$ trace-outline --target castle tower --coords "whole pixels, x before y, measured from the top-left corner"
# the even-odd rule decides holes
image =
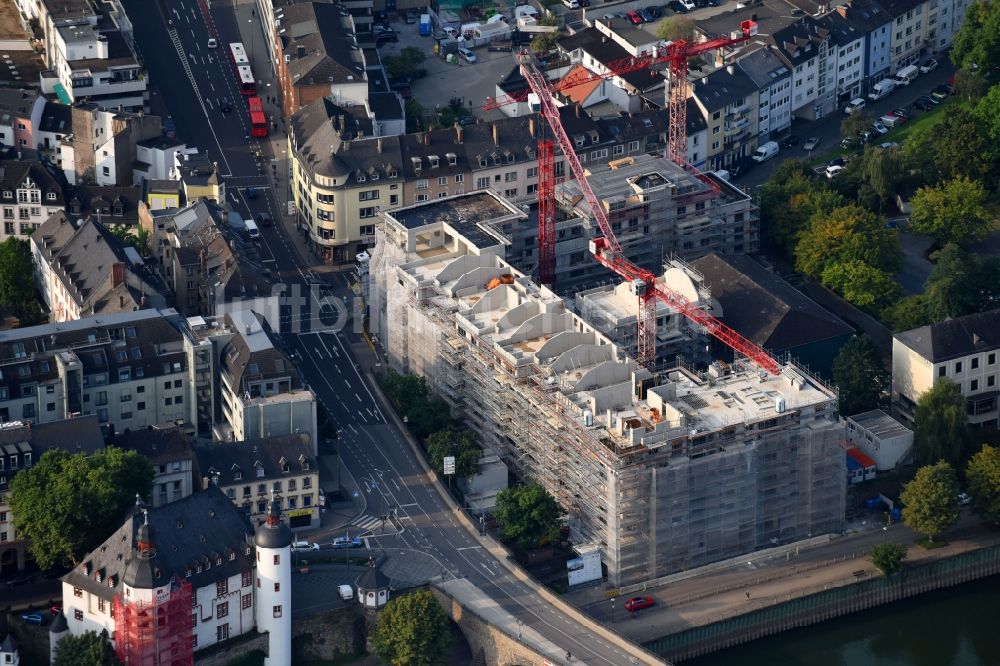
[[[57,648],[60,640],[69,633],[68,624],[64,614],[61,610],[55,617],[49,631],[50,649],[50,664],[54,661]]]
[[[288,525],[282,522],[280,509],[273,495],[263,524],[258,527],[255,534],[257,590],[255,612],[258,631],[269,633],[269,655],[265,660],[265,666],[286,666],[291,664],[291,550],[292,534]]]

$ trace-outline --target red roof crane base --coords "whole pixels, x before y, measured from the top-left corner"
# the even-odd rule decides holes
[[[656,301],[660,300],[701,326],[725,344],[754,361],[759,367],[773,374],[780,373],[780,365],[765,350],[694,305],[680,294],[656,282],[655,273],[638,266],[625,257],[600,202],[592,191],[583,168],[563,127],[554,96],[562,82],[552,85],[538,67],[529,49],[516,53],[517,62],[530,90],[538,96],[541,110],[604,236],[591,239],[590,250],[598,261],[632,284],[632,288],[639,301],[637,361],[648,368],[655,360]],[[671,100],[677,97],[683,102],[680,106],[686,110],[686,60],[702,52],[749,40],[757,32],[757,24],[752,21],[744,21],[740,35],[693,44],[682,41],[669,44],[665,53],[626,59],[621,67],[593,77],[605,78],[666,62],[670,64],[671,78]],[[684,117],[675,115],[672,101],[670,118],[671,126],[669,153],[672,160],[692,170],[683,157],[686,142]],[[539,185],[540,207],[552,206],[545,199],[549,194]],[[575,76],[569,87],[578,85],[585,79]],[[543,218],[540,214],[540,240],[543,240],[542,231]],[[540,167],[540,183],[547,178]],[[488,103],[483,108],[498,108]],[[527,100],[528,90],[522,96]],[[549,165],[555,160],[547,159]]]

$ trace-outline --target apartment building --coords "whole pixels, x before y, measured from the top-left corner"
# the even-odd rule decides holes
[[[757,145],[766,142],[772,134],[777,135],[789,129],[791,125],[791,98],[792,76],[790,68],[767,46],[756,50],[739,59],[735,64],[752,80],[757,89],[758,108],[757,113]]]
[[[195,450],[198,462],[200,489],[216,486],[257,526],[263,522],[272,499],[277,502],[292,529],[316,528],[320,526],[319,475],[314,444],[306,433],[243,442],[238,445],[220,443],[197,446]]]
[[[3,232],[0,241],[10,237],[26,238],[41,226],[51,216],[61,212],[66,204],[61,185],[54,175],[48,171],[42,163],[36,160],[1,160],[0,165],[0,193],[3,211]]]
[[[133,184],[140,185],[145,181],[168,180],[179,180],[179,166],[188,150],[185,143],[164,135],[140,141],[136,144],[136,159],[132,171]]]
[[[148,307],[162,308],[167,303],[161,285],[147,268],[135,249],[126,245],[93,217],[84,218],[78,225],[73,224],[64,212],[59,211],[48,219],[30,238],[36,279],[39,291],[55,322],[71,321],[90,316],[119,312],[129,312]]]
[[[892,16],[892,24],[890,28],[890,71],[894,73],[904,67],[919,62],[921,56],[927,46],[926,37],[927,24],[929,12],[927,10],[928,4],[927,0],[878,0],[880,5]]]
[[[71,131],[62,138],[59,147],[59,162],[69,184],[91,182],[100,185],[132,185],[135,180],[131,169],[138,158],[138,143],[148,140],[154,140],[162,135],[162,122],[158,116],[105,110],[93,101],[74,105],[71,110]]]
[[[194,492],[195,459],[191,444],[184,427],[175,423],[149,425],[143,429],[112,433],[108,444],[122,449],[134,451],[148,459],[152,466],[154,474],[149,502],[154,508],[186,498]]]
[[[834,11],[844,18],[854,31],[864,36],[862,59],[864,65],[861,91],[866,94],[871,86],[890,75],[891,55],[891,40],[892,16],[875,0],[851,0],[851,2],[838,6]]]
[[[695,81],[691,93],[706,121],[707,127],[707,165],[710,170],[722,169],[744,157],[751,155],[757,148],[759,109],[759,88],[755,81],[736,65],[729,65]]]
[[[6,577],[14,571],[24,570],[27,554],[27,541],[19,536],[9,502],[10,490],[14,477],[22,470],[31,468],[49,450],[62,450],[72,453],[92,454],[104,449],[104,441],[99,423],[96,416],[90,415],[42,423],[4,419],[0,424],[0,575]]]
[[[381,257],[381,268],[372,272],[373,306],[385,309],[371,317],[394,369],[424,375],[429,385],[476,434],[481,444],[519,473],[544,485],[566,511],[572,542],[597,544],[611,585],[636,583],[773,545],[842,529],[845,503],[843,426],[836,416],[836,392],[792,365],[785,365],[778,377],[764,375],[742,360],[732,365],[716,364],[709,377],[681,365],[656,379],[550,291],[537,285],[501,258],[504,244],[490,239],[480,223],[467,220],[459,226],[434,221],[439,202],[428,202],[383,213],[386,228],[406,229],[401,248],[390,235],[380,236],[372,258]]]
[[[831,41],[829,45],[827,67],[828,78],[827,87],[834,85],[837,106],[843,106],[852,99],[863,94],[863,86],[865,67],[865,45],[866,35],[862,32],[856,31],[852,25],[840,12],[833,11],[817,19],[818,24],[829,31]]]
[[[950,47],[954,36],[960,29],[967,7],[971,4],[970,0],[928,0],[927,4],[928,12],[926,35],[928,50],[935,52],[940,52]]]
[[[87,0],[39,0],[39,23],[44,33],[47,71],[41,74],[41,87],[43,93],[56,95],[63,104],[70,104],[85,98],[103,108],[141,111],[148,110],[148,96],[146,75],[116,20],[124,15],[110,7]]]
[[[46,103],[44,97],[40,96],[37,91],[12,88],[0,88],[0,146],[10,147],[20,151],[37,149],[37,142],[33,133],[38,124]]]
[[[102,224],[109,227],[123,226],[133,230],[137,228],[141,212],[145,210],[145,206],[140,197],[140,189],[134,186],[75,185],[66,194],[67,201],[65,213],[76,226],[82,223],[84,218],[93,217]]]
[[[893,339],[892,356],[892,398],[893,414],[912,427],[919,398],[938,381],[947,380],[957,384],[966,399],[969,424],[975,427],[995,429],[1000,425],[998,406],[1000,367],[1000,310],[992,310],[918,328],[896,334]]]
[[[776,50],[792,71],[792,116],[813,120],[833,111],[834,91],[829,86],[828,69],[836,69],[836,63],[830,55],[829,31],[820,25],[811,16],[806,16],[773,34],[773,39]]]

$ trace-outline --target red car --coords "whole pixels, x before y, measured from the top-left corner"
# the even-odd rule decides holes
[[[643,609],[651,607],[655,605],[655,600],[649,596],[644,597],[635,597],[628,599],[625,603],[625,609],[630,612],[636,612]]]
[[[626,13],[626,17],[635,25],[640,25],[645,21],[637,11],[633,10]]]

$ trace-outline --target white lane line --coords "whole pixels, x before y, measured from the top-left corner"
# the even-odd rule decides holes
[[[358,393],[354,392],[356,393],[354,394],[356,398],[359,402],[362,402],[362,400]]]
[[[396,479],[391,479],[392,482],[395,487],[397,492],[400,492],[401,490],[400,486],[399,485],[395,480]]]
[[[460,551],[477,549],[481,549],[483,547],[480,545],[475,545],[477,546],[464,547],[460,548],[456,548],[456,551]],[[486,568],[484,564],[484,568]]]
[[[484,564],[480,563],[480,564],[484,570],[485,569],[491,576],[496,576],[496,573],[490,569]],[[455,550],[459,550],[461,549],[457,549]]]
[[[352,389],[352,387],[349,381],[345,379],[344,382],[346,386],[350,389]]]

